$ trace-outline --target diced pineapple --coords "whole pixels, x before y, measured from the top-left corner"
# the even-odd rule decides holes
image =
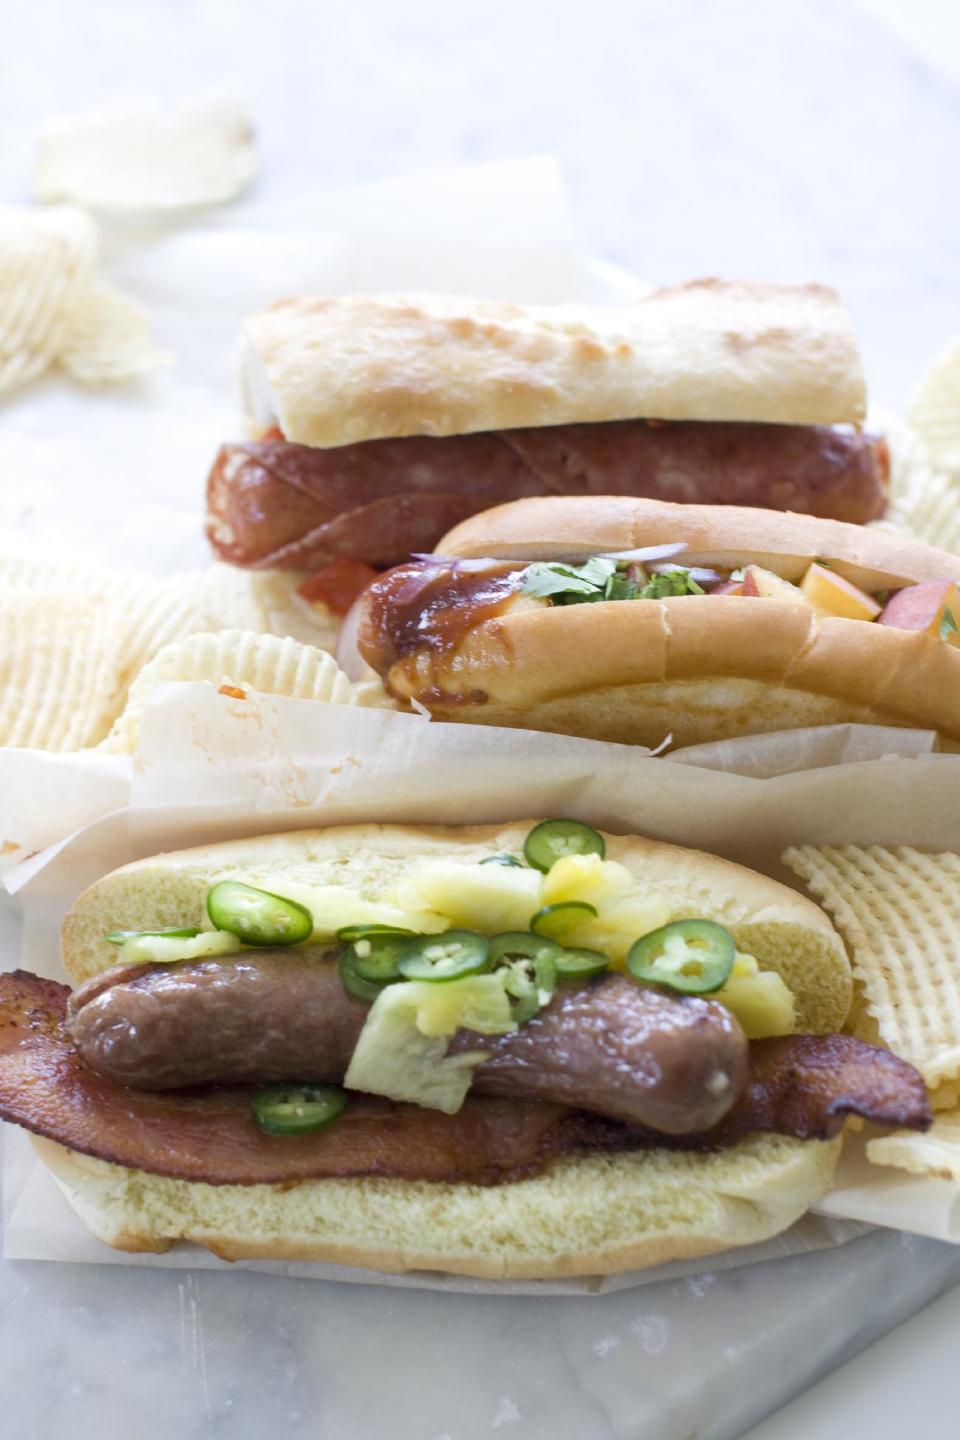
[[[616,862],[603,860],[596,854],[566,856],[555,862],[543,880],[543,904],[554,904],[577,900],[592,904],[599,910],[605,902],[632,889],[635,884],[634,877],[626,867]]]
[[[524,930],[528,928],[531,917],[542,905],[543,877],[539,871],[518,867],[457,862],[452,860],[435,860],[427,863],[397,885],[391,898],[403,909],[420,908],[447,916],[454,927],[471,928],[490,934],[505,930]]]
[[[314,937],[331,939],[339,929],[349,925],[373,923],[391,925],[418,933],[438,933],[450,927],[449,918],[427,907],[418,905],[402,907],[381,901],[372,901],[365,898],[356,890],[346,886],[324,885],[313,886],[278,877],[274,883],[269,877],[252,882],[260,887],[304,905],[310,911],[314,921]]]
[[[792,1033],[795,1026],[795,1007],[792,993],[780,975],[772,971],[760,972],[756,958],[738,952],[728,982],[712,996],[723,1003],[735,1014],[748,1038],[756,1039]]]
[[[597,917],[587,920],[563,936],[563,944],[583,948],[596,949],[608,954],[617,966],[622,966],[629,950],[636,940],[669,922],[672,914],[670,902],[659,896],[634,893],[609,902],[600,909]]]
[[[460,1028],[484,1034],[503,1034],[518,1028],[513,1020],[505,982],[508,971],[501,970],[494,973],[464,977],[460,980],[439,984],[427,982],[408,982],[416,985],[417,1010],[416,1023],[420,1033],[429,1036],[451,1036]]]

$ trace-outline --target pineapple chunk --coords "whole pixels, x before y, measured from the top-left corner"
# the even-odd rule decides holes
[[[543,877],[539,871],[524,868],[459,862],[452,860],[435,860],[427,863],[397,885],[391,898],[402,908],[437,912],[448,918],[454,927],[470,928],[489,934],[505,930],[526,930],[531,918],[542,905]]]
[[[711,997],[722,1002],[735,1014],[749,1040],[793,1033],[795,1025],[795,1011],[793,994],[778,973],[771,971],[760,972],[756,958],[738,952],[729,978],[724,986]]]
[[[618,862],[604,860],[596,854],[566,856],[555,862],[543,880],[543,904],[553,904],[577,900],[592,904],[599,910],[606,901],[626,893],[634,887],[635,881],[630,871]]]
[[[442,913],[437,913],[425,906],[398,907],[385,902],[368,900],[351,887],[331,885],[313,886],[278,877],[274,880],[268,877],[250,882],[267,890],[306,906],[314,918],[314,938],[330,938],[347,925],[371,923],[392,925],[418,933],[438,933],[449,928],[449,919]]]
[[[610,956],[616,968],[622,968],[629,950],[636,940],[669,922],[672,916],[671,904],[662,897],[635,893],[611,902],[601,908],[597,917],[588,919],[563,936],[563,943],[572,946],[599,950]]]

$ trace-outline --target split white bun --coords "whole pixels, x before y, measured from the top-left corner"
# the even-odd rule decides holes
[[[808,424],[861,423],[865,412],[865,385],[856,339],[836,292],[821,285],[782,285],[705,279],[666,289],[619,307],[531,306],[445,295],[300,297],[283,300],[248,319],[242,334],[240,368],[246,412],[257,426],[279,425],[288,441],[324,448],[379,438],[419,435],[441,436],[509,428],[644,418]]]
[[[421,700],[438,719],[549,731],[655,747],[670,733],[675,747],[803,726],[855,722],[933,730],[953,749],[960,741],[960,651],[930,635],[859,620],[819,616],[808,605],[745,597],[686,596],[667,599],[511,609],[466,631],[454,650],[418,668],[413,657],[396,663],[387,678],[396,696]],[[837,574],[871,593],[935,579],[960,579],[960,557],[878,529],[802,515],[743,507],[682,505],[625,497],[524,499],[484,512],[455,527],[438,545],[439,554],[520,561],[559,559],[685,540],[679,564],[729,568],[755,563],[797,583],[813,560],[825,560]],[[457,697],[455,704],[436,701],[437,691]]]
[[[71,1204],[95,1236],[118,1249],[159,1251],[185,1240],[204,1245],[222,1257],[315,1260],[394,1272],[429,1269],[486,1278],[547,1278],[620,1272],[762,1241],[790,1226],[828,1189],[841,1144],[754,1135],[719,1153],[682,1153],[651,1149],[617,1155],[564,1156],[536,1177],[492,1186],[372,1179],[325,1179],[281,1185],[216,1186],[130,1170],[39,1140],[38,1149]],[[196,922],[211,884],[226,877],[261,883],[347,884],[376,901],[413,865],[440,857],[468,861],[521,848],[532,822],[465,828],[360,825],[226,842],[138,861],[107,876],[81,895],[63,928],[63,960],[79,981],[108,967],[113,957],[101,936],[112,928],[152,928]],[[723,922],[766,969],[777,969],[797,996],[798,1030],[839,1030],[849,1007],[852,983],[846,953],[829,920],[814,903],[777,882],[711,855],[638,838],[607,835],[607,856],[632,870],[640,889],[668,895],[676,917],[695,915]]]

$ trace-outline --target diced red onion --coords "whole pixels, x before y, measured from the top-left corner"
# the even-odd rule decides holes
[[[686,541],[614,552],[604,552],[598,558],[643,562],[665,560],[682,552],[688,548]]]
[[[657,564],[649,567],[654,573],[661,574],[675,573],[682,570],[695,582],[701,584],[712,584],[721,583],[725,577],[715,570],[707,567],[686,567],[673,564]]]
[[[357,647],[357,636],[359,625],[361,603],[363,596],[361,595],[351,608],[344,619],[338,635],[335,656],[336,662],[352,681],[357,681],[365,674],[367,666]]]

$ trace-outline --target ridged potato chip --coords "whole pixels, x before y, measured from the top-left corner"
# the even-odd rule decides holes
[[[797,847],[787,850],[782,858],[827,910],[850,948],[854,976],[860,988],[861,1012],[854,1011],[854,1026],[862,1039],[879,1041],[917,1067],[930,1090],[960,1077],[960,854],[927,855],[909,847],[844,847]]]
[[[241,698],[248,689],[262,693],[351,705],[357,703],[353,685],[328,653],[289,638],[227,629],[213,634],[196,634],[163,648],[143,669],[130,687],[125,708],[101,748],[114,753],[133,753],[136,748],[143,708],[153,689],[162,682],[203,680],[224,687]]]
[[[870,1140],[866,1144],[866,1153],[869,1160],[877,1165],[890,1166],[915,1174],[960,1182],[960,1110],[955,1109],[935,1114],[933,1125],[923,1135],[910,1131],[899,1131]]]
[[[96,232],[92,220],[81,211],[64,206],[39,211],[16,206],[0,206],[0,393],[20,386],[44,373],[57,359],[80,301],[92,278],[97,250]]]
[[[934,465],[960,477],[960,339],[956,339],[936,357],[914,390],[908,410],[909,422],[924,444]]]
[[[97,209],[129,213],[164,211],[219,203],[232,199],[248,186],[257,171],[252,125],[247,105],[237,97],[207,96],[191,98],[173,109],[151,99],[139,99],[51,122],[43,133],[34,180],[35,193],[41,201],[68,200]]]
[[[76,380],[91,385],[117,382],[140,377],[170,363],[173,357],[154,343],[148,317],[139,307],[113,287],[102,283],[91,283],[84,290],[75,309],[57,357],[59,364]]]
[[[121,682],[123,629],[105,613],[97,598],[84,598],[71,591],[29,590],[6,587],[0,593],[0,744],[63,751],[93,746],[103,739],[122,700]]]

